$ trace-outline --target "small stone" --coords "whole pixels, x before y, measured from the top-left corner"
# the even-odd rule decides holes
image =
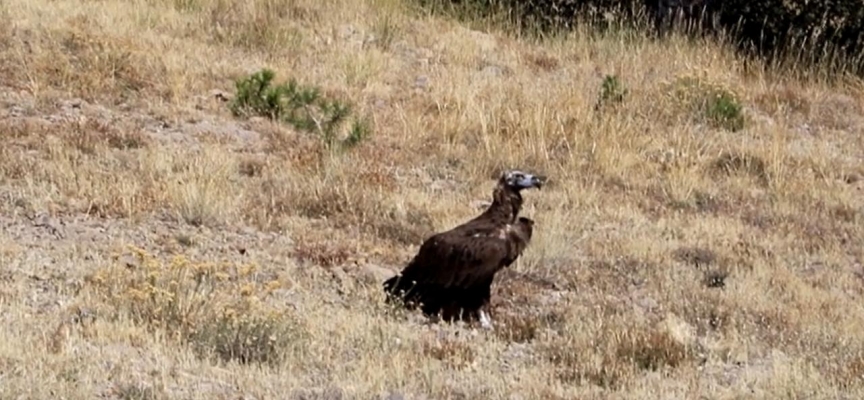
[[[387,268],[371,264],[360,266],[359,278],[363,281],[369,284],[378,284],[395,275],[395,272]]]
[[[126,267],[131,269],[132,268],[139,268],[141,265],[140,260],[136,257],[129,255],[125,255],[121,257],[120,262]]]
[[[222,91],[217,89],[215,89],[210,92],[211,97],[223,102],[226,102],[230,100],[230,96],[226,94]]]
[[[489,77],[498,77],[504,75],[506,71],[505,69],[499,66],[495,65],[488,65],[482,69],[481,73]]]
[[[414,84],[414,88],[423,89],[427,88],[429,85],[429,78],[426,76],[419,76],[415,79]]]
[[[671,314],[667,314],[666,318],[658,324],[658,328],[661,332],[665,332],[671,338],[683,346],[689,346],[695,342],[695,330],[692,326],[675,315],[670,313]]]
[[[24,108],[19,106],[13,106],[9,108],[9,116],[12,117],[19,117],[24,116],[26,112]]]

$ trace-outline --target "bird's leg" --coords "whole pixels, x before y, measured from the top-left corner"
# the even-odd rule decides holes
[[[483,329],[491,330],[493,328],[491,320],[487,313],[483,310],[479,310],[479,318],[480,324]]]

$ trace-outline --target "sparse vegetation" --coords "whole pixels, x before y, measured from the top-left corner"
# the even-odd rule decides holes
[[[546,34],[576,29],[589,25],[591,29],[602,31],[637,31],[666,34],[673,23],[679,32],[686,32],[697,38],[707,33],[732,43],[743,55],[760,56],[763,60],[792,66],[792,73],[820,71],[863,73],[864,59],[860,56],[864,40],[861,29],[864,24],[864,14],[857,0],[841,0],[833,2],[811,2],[807,0],[766,0],[755,6],[747,0],[687,0],[683,1],[617,0],[414,0],[432,11],[444,11],[461,19],[479,18],[516,28],[521,32]]]
[[[339,138],[339,129],[351,112],[351,107],[341,101],[323,96],[319,88],[302,86],[293,79],[286,84],[272,85],[275,74],[272,70],[264,69],[236,82],[236,96],[229,105],[234,115],[246,115],[253,113],[290,124],[297,129],[318,134],[326,147],[350,148],[358,144],[369,136],[370,128],[366,120],[354,119],[345,138]]]
[[[742,108],[739,102],[733,95],[726,91],[720,91],[712,94],[712,96],[707,102],[707,108],[706,113],[708,118],[714,123],[731,131],[736,131],[744,128],[744,118],[742,114]]]
[[[613,104],[622,102],[627,94],[627,90],[623,85],[618,77],[613,75],[606,75],[603,80],[598,100],[595,108],[599,109],[609,104]]]
[[[706,121],[715,127],[734,132],[744,129],[745,119],[740,102],[733,93],[719,85],[706,83],[698,79],[688,77],[678,80],[674,86],[675,97],[680,101],[680,108],[688,111],[688,116],[693,117],[697,121]]]
[[[719,156],[711,165],[712,173],[723,175],[739,175],[748,176],[756,179],[761,184],[767,186],[770,182],[768,174],[768,169],[764,160],[756,156],[746,153],[736,153],[728,152]]]
[[[511,16],[450,8],[460,19],[422,13],[412,0],[253,0],[239,3],[219,0],[10,0],[0,3],[0,338],[0,398],[184,398],[491,398],[860,398],[864,393],[864,356],[862,178],[864,84],[857,78],[805,79],[791,57],[786,73],[747,59],[711,38],[649,37],[637,29],[594,32],[585,25],[548,37],[518,35]],[[416,314],[385,306],[380,283],[401,268],[425,236],[476,215],[488,199],[495,171],[516,166],[548,174],[550,185],[526,195],[524,213],[536,221],[535,238],[525,254],[493,285],[493,333],[457,325],[427,324]]]
[[[266,297],[283,285],[279,280],[262,281],[254,264],[236,266],[210,262],[196,263],[179,256],[167,263],[154,258],[141,249],[133,249],[132,253],[121,259],[110,267],[99,270],[89,279],[97,297],[117,313],[112,319],[127,317],[135,323],[192,347],[202,357],[217,356],[224,361],[252,362],[276,364],[287,350],[302,348],[305,332],[296,322],[296,318],[282,310],[266,306]]]

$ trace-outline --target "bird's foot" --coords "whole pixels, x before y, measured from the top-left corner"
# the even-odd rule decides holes
[[[491,320],[487,313],[481,310],[479,318],[480,324],[482,328],[488,330],[492,330],[493,328]]]

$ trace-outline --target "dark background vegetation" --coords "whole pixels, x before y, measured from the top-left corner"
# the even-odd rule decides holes
[[[794,64],[802,72],[818,71],[831,73],[844,72],[860,75],[864,72],[862,33],[864,29],[864,0],[815,1],[795,0],[529,0],[418,0],[424,7],[473,18],[480,16],[514,23],[521,32],[544,35],[569,30],[584,24],[600,30],[646,27],[654,34],[662,36],[674,29],[694,35],[711,35],[728,41],[744,54],[765,60],[780,67]]]

